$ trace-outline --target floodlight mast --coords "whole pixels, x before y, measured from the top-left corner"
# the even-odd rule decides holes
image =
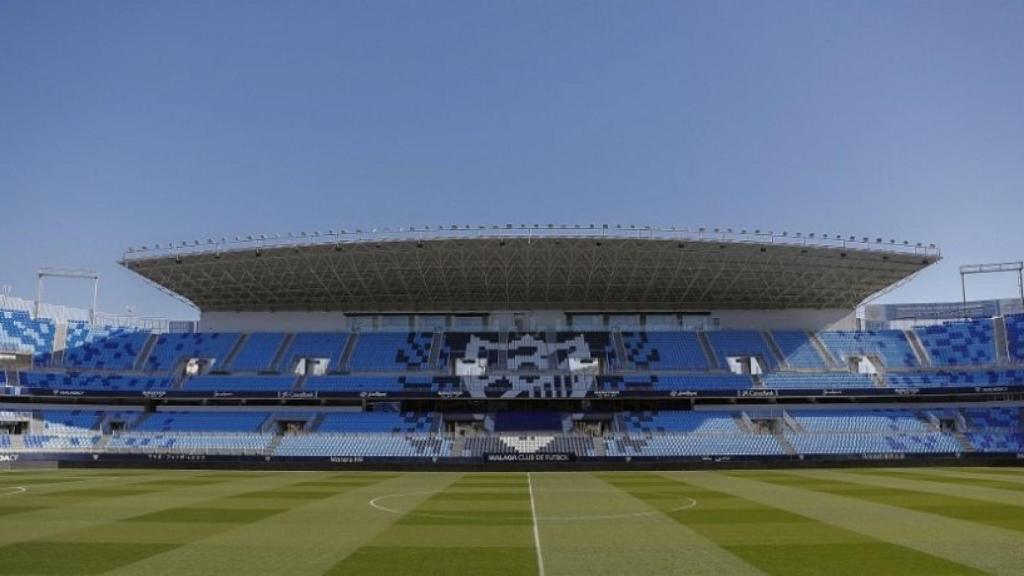
[[[37,319],[40,315],[43,298],[43,286],[45,277],[55,277],[92,280],[93,285],[91,306],[89,310],[89,319],[90,323],[94,323],[96,318],[97,305],[98,299],[98,285],[100,277],[99,272],[92,270],[82,270],[51,268],[40,268],[37,272],[37,296],[35,304],[35,316]]]
[[[986,274],[1016,272],[1018,276],[1018,282],[1019,296],[1022,306],[1024,306],[1024,261],[1012,262],[988,264],[978,264],[964,265],[959,268],[961,279],[963,310],[965,317],[967,308],[966,281],[966,276],[974,274]]]

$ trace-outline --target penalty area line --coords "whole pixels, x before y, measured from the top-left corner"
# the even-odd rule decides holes
[[[533,528],[533,532],[538,568],[538,576],[545,576],[544,562],[539,533],[534,494],[532,483],[532,476],[528,471],[527,475]]]

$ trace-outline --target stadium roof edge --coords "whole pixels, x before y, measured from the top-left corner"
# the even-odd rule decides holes
[[[565,224],[463,225],[346,229],[278,234],[253,234],[227,238],[160,243],[127,248],[120,263],[132,260],[215,252],[252,250],[259,248],[329,245],[340,243],[485,238],[608,238],[738,242],[830,248],[844,248],[941,257],[941,251],[937,244],[843,234],[789,232],[757,229],[714,227],[688,227],[606,224]]]
[[[485,228],[390,229],[237,240],[211,246],[196,244],[130,253],[120,263],[166,291],[205,311],[473,312],[507,310],[569,310],[580,311],[836,308],[851,309],[871,297],[903,283],[942,257],[934,245],[891,244],[837,235],[793,235],[756,230],[554,226],[550,228],[505,226]]]

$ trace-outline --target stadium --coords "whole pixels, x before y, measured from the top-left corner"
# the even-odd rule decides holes
[[[859,237],[702,228],[502,225],[405,228],[248,237],[128,249],[119,263],[155,287],[197,307],[199,322],[145,322],[6,297],[0,315],[4,396],[0,405],[0,513],[12,523],[25,516],[26,539],[46,525],[32,514],[56,514],[76,528],[55,538],[0,547],[4,573],[99,573],[111,570],[183,570],[196,557],[176,558],[174,550],[199,546],[210,567],[230,561],[227,573],[286,571],[276,555],[249,547],[296,522],[332,531],[363,523],[374,539],[347,538],[331,561],[307,554],[328,535],[285,538],[303,570],[350,574],[459,573],[476,569],[495,574],[627,573],[639,558],[651,573],[677,573],[680,545],[719,572],[860,573],[863,568],[901,567],[898,573],[970,573],[980,565],[907,528],[936,513],[935,534],[963,534],[941,523],[979,522],[990,546],[1007,546],[1005,529],[1020,530],[1021,394],[1024,388],[1024,316],[1019,307],[956,306],[938,318],[901,327],[869,326],[857,309],[940,260],[937,246]],[[1002,548],[983,562],[985,571],[1011,574],[1020,565]],[[863,521],[830,499],[839,496],[877,514]],[[736,533],[736,529],[775,525],[775,535]],[[700,549],[710,540],[731,553],[727,559]],[[648,544],[618,531],[650,530]]]

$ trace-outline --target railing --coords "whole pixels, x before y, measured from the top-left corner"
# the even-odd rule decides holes
[[[732,228],[682,227],[594,224],[531,224],[505,225],[462,225],[333,230],[278,234],[257,234],[227,238],[161,243],[130,248],[123,254],[123,262],[173,256],[273,248],[373,242],[414,241],[454,239],[517,238],[579,238],[658,239],[681,241],[712,241],[858,249],[933,256],[942,255],[937,245],[889,239],[826,233],[794,233]]]

